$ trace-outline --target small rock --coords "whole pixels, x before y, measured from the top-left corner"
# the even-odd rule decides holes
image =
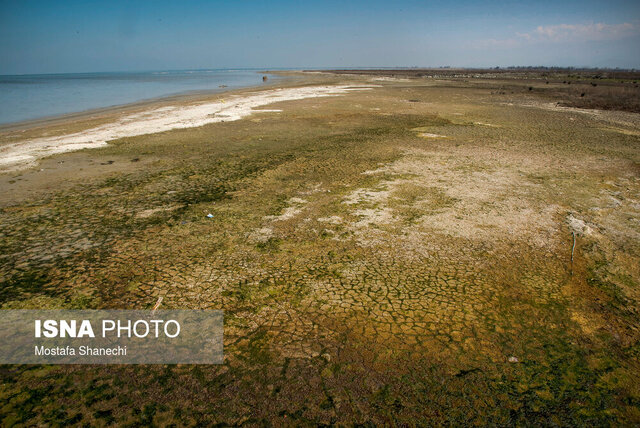
[[[567,219],[567,222],[569,226],[570,230],[578,235],[590,235],[593,233],[593,229],[586,224],[583,220],[577,218],[570,214]]]

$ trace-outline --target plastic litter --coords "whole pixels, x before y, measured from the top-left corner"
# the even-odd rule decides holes
[[[214,214],[209,213],[206,217],[211,218],[215,217],[212,215]]]

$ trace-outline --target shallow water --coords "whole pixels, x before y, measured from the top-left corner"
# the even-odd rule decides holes
[[[9,123],[129,103],[159,97],[195,91],[219,91],[261,84],[263,75],[257,70],[218,70],[207,70],[160,71],[127,73],[123,72],[103,73],[86,73],[0,76],[0,123]],[[219,88],[224,84],[228,88]]]

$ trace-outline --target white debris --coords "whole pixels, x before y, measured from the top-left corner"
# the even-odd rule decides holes
[[[570,230],[578,235],[590,235],[593,233],[593,229],[589,226],[582,220],[577,218],[570,214],[567,219]]]

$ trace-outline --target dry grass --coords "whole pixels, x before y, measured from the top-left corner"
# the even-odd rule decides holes
[[[640,419],[638,344],[640,180],[637,127],[613,111],[606,116],[546,107],[527,81],[514,81],[523,92],[496,94],[496,85],[482,81],[468,83],[379,81],[380,87],[367,93],[281,103],[282,112],[233,122],[128,139],[98,150],[54,157],[46,168],[90,168],[88,159],[101,166],[79,182],[60,189],[47,189],[46,181],[34,182],[32,196],[5,202],[0,213],[0,297],[3,307],[149,308],[162,295],[165,308],[212,308],[225,310],[225,363],[220,366],[138,366],[104,367],[13,366],[2,369],[3,424],[276,424],[416,424],[573,425],[637,424]],[[4,189],[39,177],[35,169],[2,184]],[[570,261],[572,232],[579,232],[573,266]],[[496,82],[503,88],[512,88],[514,80]],[[423,138],[420,133],[443,135],[448,138]],[[132,158],[140,158],[139,168],[130,168]]]

